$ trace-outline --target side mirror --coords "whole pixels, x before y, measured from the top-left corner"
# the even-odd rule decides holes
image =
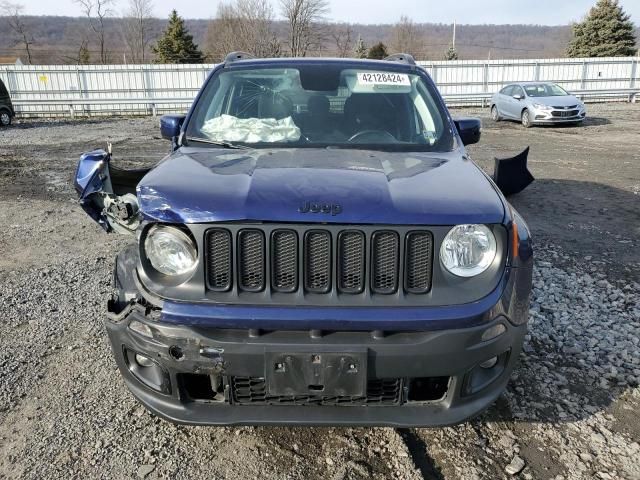
[[[165,115],[160,118],[160,126],[161,136],[165,139],[172,140],[180,135],[181,128],[183,123],[185,119],[185,115],[178,115],[172,114],[170,115]]]
[[[513,98],[517,100],[523,100],[524,98],[524,96],[520,94],[517,94],[513,95]]]
[[[481,134],[481,120],[478,118],[464,117],[466,118],[460,118],[454,119],[454,123],[464,145],[474,144],[479,142]]]

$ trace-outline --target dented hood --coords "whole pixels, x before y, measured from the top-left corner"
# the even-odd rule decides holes
[[[467,223],[500,223],[504,216],[503,202],[493,185],[474,163],[461,157],[460,152],[440,153],[396,153],[342,149],[237,150],[183,147],[169,156],[143,178],[137,189],[140,210],[147,219],[163,222],[194,223],[228,221],[314,222],[364,224],[416,224],[445,225]],[[318,212],[308,211],[308,203],[328,206]]]

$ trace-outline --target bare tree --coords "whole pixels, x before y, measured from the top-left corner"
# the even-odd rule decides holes
[[[130,55],[130,62],[135,63],[145,63],[146,57],[145,57],[151,38],[152,18],[153,4],[152,0],[129,0],[128,7],[124,15],[123,32],[123,36]]]
[[[207,49],[210,55],[216,60],[222,59],[224,55],[232,51],[246,51],[259,57],[272,57],[279,56],[281,52],[280,43],[273,30],[273,10],[268,0],[237,0],[233,3],[221,3],[218,7],[216,18],[210,23],[207,32]]]
[[[350,57],[353,49],[353,30],[350,24],[339,24],[332,27],[331,32],[331,36],[334,41],[336,47],[337,53],[340,58]]]
[[[33,43],[33,37],[23,19],[22,14],[24,10],[24,6],[20,4],[7,1],[0,1],[0,14],[7,17],[8,25],[11,30],[21,39],[21,42],[24,46],[28,63],[32,65],[32,59],[30,47]]]
[[[60,57],[65,63],[78,65],[89,64],[91,59],[89,48],[89,40],[91,36],[91,32],[84,25],[77,23],[71,23],[66,27],[63,35],[69,47],[69,51],[65,53],[61,52]]]
[[[400,53],[407,53],[415,56],[420,49],[420,40],[418,30],[414,22],[405,15],[400,17],[400,21],[393,26],[391,47],[394,52]]]
[[[329,5],[327,0],[280,0],[282,14],[285,18],[288,24],[289,34],[289,45],[291,56],[295,57],[304,56],[312,49],[318,49],[321,47],[325,32],[323,22],[324,16],[329,12]]]
[[[97,37],[99,45],[100,57],[100,62],[104,64],[108,63],[109,55],[106,47],[105,34],[105,20],[112,12],[110,7],[114,4],[114,0],[74,0],[82,9],[89,22],[89,26],[91,30]]]

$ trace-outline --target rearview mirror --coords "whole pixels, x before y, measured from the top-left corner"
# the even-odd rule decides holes
[[[524,97],[522,94],[515,94],[514,93],[513,98],[517,100],[521,100],[525,98]]]
[[[183,123],[185,119],[185,115],[169,114],[171,115],[165,115],[160,118],[160,126],[161,136],[165,139],[172,140],[180,135],[181,128]]]
[[[478,143],[481,135],[481,120],[478,118],[464,117],[466,118],[460,118],[454,119],[455,126],[461,138],[463,145],[468,145]]]

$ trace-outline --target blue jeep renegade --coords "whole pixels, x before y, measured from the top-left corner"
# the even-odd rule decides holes
[[[107,330],[118,366],[131,393],[152,412],[170,421],[191,424],[278,424],[432,426],[458,423],[483,411],[500,395],[518,358],[525,335],[532,278],[532,246],[528,226],[505,199],[495,182],[470,159],[463,145],[479,141],[481,123],[476,119],[452,119],[431,78],[407,55],[395,55],[385,60],[258,58],[235,52],[212,71],[186,116],[168,115],[161,119],[161,134],[172,142],[172,152],[152,169],[124,170],[112,164],[110,151],[97,150],[81,156],[75,184],[84,210],[106,230],[135,234],[138,241],[117,255],[114,277],[116,292],[108,304]]]

